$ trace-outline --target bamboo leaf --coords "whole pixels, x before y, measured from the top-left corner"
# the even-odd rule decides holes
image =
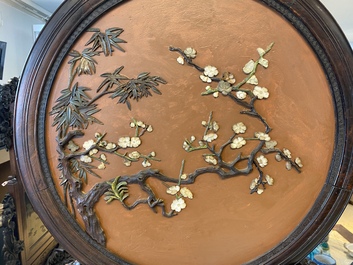
[[[162,93],[155,87],[151,87],[152,91],[157,94],[161,95]]]
[[[97,28],[90,28],[86,30],[89,32],[99,32],[101,31]]]
[[[131,104],[128,99],[127,101],[126,99],[126,104],[129,110],[131,111]]]

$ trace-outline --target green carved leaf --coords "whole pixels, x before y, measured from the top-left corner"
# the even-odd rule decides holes
[[[99,52],[95,51],[94,51],[90,48],[86,48],[82,53],[82,54],[75,50],[71,51],[68,56],[74,57],[68,62],[71,66],[72,71],[70,74],[72,79],[75,74],[81,75],[82,74],[87,74],[92,75],[96,73],[96,66],[94,66],[98,63],[93,59],[93,57],[99,55]],[[78,63],[78,66],[75,65]]]
[[[127,77],[120,74],[120,73],[124,67],[125,66],[122,66],[118,68],[112,73],[105,73],[100,76],[105,78],[104,80],[98,88],[97,91],[98,92],[103,88],[104,88],[103,91],[106,91],[113,87],[115,85],[119,86],[122,82],[124,80],[128,80],[128,78]]]
[[[85,45],[93,44],[92,49],[95,51],[99,49],[101,49],[105,56],[111,56],[113,51],[114,51],[113,47],[121,51],[121,52],[125,52],[125,50],[118,44],[121,43],[126,43],[126,41],[117,37],[124,31],[122,28],[114,27],[106,30],[105,33],[101,32],[100,30],[96,28],[92,28],[87,31],[94,32],[90,39],[89,39]]]
[[[55,115],[54,119],[53,126],[57,126],[56,131],[60,130],[64,132],[70,127],[80,129],[86,129],[89,124],[95,123],[102,124],[99,120],[92,116],[99,111],[96,104],[90,104],[90,98],[85,91],[89,91],[91,89],[84,87],[79,87],[77,83],[71,89],[68,88],[61,91],[61,96],[57,99],[56,104],[53,108],[49,115]]]
[[[102,178],[91,169],[95,169],[97,168],[93,165],[88,163],[86,163],[77,159],[71,159],[70,162],[70,170],[72,174],[73,175],[80,179],[82,179],[86,184],[87,182],[87,175],[88,173],[98,178]]]
[[[136,79],[130,79],[126,82],[121,82],[117,87],[113,93],[110,97],[113,98],[119,97],[118,103],[126,104],[131,111],[131,105],[129,100],[131,99],[137,101],[138,101],[144,97],[152,96],[152,93],[150,91],[160,95],[162,93],[156,88],[160,84],[166,84],[167,82],[162,78],[158,76],[150,76],[150,73],[144,72],[138,75]]]
[[[104,198],[107,203],[109,203],[114,200],[118,200],[121,202],[122,202],[129,196],[127,182],[125,181],[119,181],[120,177],[116,177],[113,182],[107,182],[111,187],[105,194],[105,198]]]

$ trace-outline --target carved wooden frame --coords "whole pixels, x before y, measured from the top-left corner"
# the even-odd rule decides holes
[[[23,248],[20,254],[20,259],[22,264],[43,264],[46,260],[52,250],[57,244],[57,243],[53,237],[50,233],[44,226],[40,219],[30,220],[29,216],[36,216],[32,206],[29,201],[26,193],[21,182],[14,179],[7,185],[10,193],[14,198],[16,206],[17,221],[19,238],[23,243]]]
[[[54,15],[39,38],[27,62],[20,85],[15,110],[15,148],[19,171],[30,200],[47,227],[60,243],[76,258],[86,264],[130,264],[111,253],[84,233],[62,204],[60,199],[51,180],[48,167],[44,142],[44,122],[46,113],[46,100],[57,69],[73,43],[82,33],[90,23],[97,19],[110,9],[124,1],[118,0],[77,0],[66,2]],[[351,162],[353,142],[352,131],[352,121],[353,58],[351,49],[340,28],[319,1],[305,0],[256,0],[279,13],[292,24],[305,39],[317,56],[327,77],[331,90],[335,108],[336,132],[334,155],[326,182],[312,208],[305,218],[285,240],[269,252],[248,263],[249,264],[289,264],[296,263],[306,256],[332,228],[343,211],[351,196],[353,188],[352,166]],[[65,230],[58,229],[62,224],[66,224]]]

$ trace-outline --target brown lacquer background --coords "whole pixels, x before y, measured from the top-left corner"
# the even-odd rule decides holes
[[[163,94],[143,99],[137,103],[132,100],[132,110],[107,97],[97,102],[101,111],[95,116],[103,122],[104,126],[94,124],[85,131],[85,136],[76,142],[82,144],[85,140],[93,139],[95,132],[107,133],[106,140],[117,142],[119,137],[128,135],[132,136],[134,132],[129,126],[131,117],[153,125],[155,131],[142,137],[142,145],[138,150],[143,153],[154,151],[162,161],[153,163],[151,168],[159,168],[163,174],[177,178],[182,160],[185,160],[185,173],[191,172],[205,164],[201,157],[202,152],[186,153],[182,148],[183,139],[194,135],[200,137],[203,133],[202,120],[206,120],[211,110],[221,127],[218,144],[222,143],[230,137],[232,124],[242,121],[248,126],[248,131],[265,131],[261,123],[239,113],[242,109],[223,95],[216,99],[211,96],[200,97],[206,86],[199,78],[199,72],[186,65],[182,66],[176,62],[177,54],[169,51],[168,47],[194,47],[198,53],[195,63],[201,66],[214,65],[222,72],[229,71],[234,73],[238,81],[245,77],[241,70],[249,59],[257,59],[256,47],[266,48],[271,42],[275,42],[273,49],[266,57],[270,63],[268,69],[259,68],[257,75],[261,86],[268,87],[270,94],[269,99],[257,101],[256,107],[272,128],[270,137],[278,142],[278,147],[291,149],[293,156],[300,156],[304,165],[303,172],[287,171],[283,162],[276,162],[273,155],[268,155],[269,165],[263,170],[275,179],[275,185],[266,189],[262,195],[249,194],[249,185],[258,173],[222,180],[217,175],[202,175],[190,188],[195,196],[178,216],[170,219],[163,217],[160,212],[156,214],[145,204],[129,212],[117,202],[107,205],[102,198],[95,208],[107,237],[107,249],[132,263],[149,265],[182,264],[240,264],[252,260],[275,247],[293,231],[309,211],[322,188],[328,173],[334,145],[335,123],[332,99],[326,78],[318,60],[306,42],[288,22],[262,4],[249,0],[195,1],[136,0],[127,2],[108,12],[91,26],[104,30],[110,27],[122,27],[125,31],[119,36],[128,42],[121,45],[127,52],[115,51],[112,57],[95,57],[98,63],[96,75],[75,78],[79,85],[91,88],[91,97],[102,80],[100,74],[113,71],[120,66],[124,66],[123,74],[133,78],[146,71],[164,78],[169,83],[158,87]],[[108,156],[109,164],[104,172],[99,170],[102,180],[90,175],[85,190],[89,190],[95,183],[109,180],[120,175],[134,174],[143,168],[140,163],[127,168],[119,158]],[[57,167],[56,132],[52,126],[53,118],[48,115],[46,139],[48,157],[57,191],[62,195]],[[67,87],[69,70],[67,56],[57,74],[48,103],[48,113],[63,89]],[[165,188],[161,183],[151,180],[150,185],[155,188],[157,195],[170,203],[173,198],[165,193]],[[92,33],[84,33],[71,48],[81,52]],[[135,187],[131,187],[128,203],[145,196]]]

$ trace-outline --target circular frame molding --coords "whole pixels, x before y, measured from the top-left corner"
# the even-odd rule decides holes
[[[28,195],[35,209],[49,230],[68,252],[85,264],[131,264],[116,256],[90,238],[79,226],[63,205],[52,182],[47,160],[44,138],[44,131],[48,96],[57,70],[72,45],[88,26],[111,9],[124,1],[118,0],[77,0],[65,2],[54,14],[37,41],[29,57],[21,78],[15,109],[14,125],[15,129],[15,151],[19,172]],[[318,57],[331,89],[335,109],[336,127],[336,135],[334,151],[329,173],[321,192],[310,211],[293,232],[282,242],[269,252],[248,263],[249,264],[294,264],[306,256],[334,226],[349,200],[353,190],[352,164],[353,132],[352,124],[353,118],[352,98],[353,86],[353,57],[351,49],[340,28],[319,1],[305,0],[256,0],[279,13],[295,27]],[[65,223],[65,230],[60,229]]]

